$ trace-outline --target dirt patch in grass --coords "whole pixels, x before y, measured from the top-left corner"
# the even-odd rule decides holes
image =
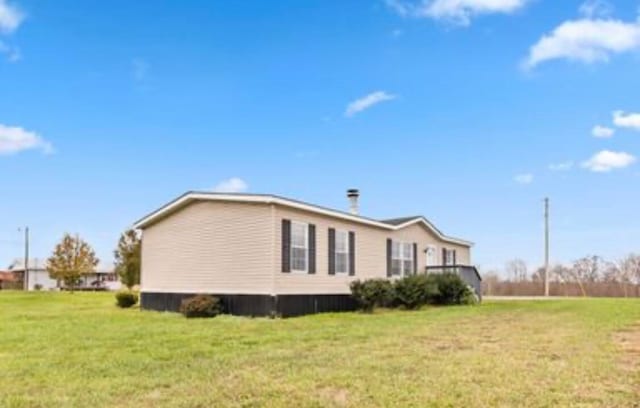
[[[623,351],[623,355],[621,360],[621,364],[624,370],[635,373],[640,372],[640,322],[627,329],[619,332],[614,335],[615,342],[620,346]]]
[[[342,388],[330,387],[326,387],[319,390],[318,393],[322,401],[329,403],[330,406],[344,407],[349,405],[349,390]]]

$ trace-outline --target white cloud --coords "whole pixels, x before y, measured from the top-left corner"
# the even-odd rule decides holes
[[[548,167],[550,171],[567,171],[572,169],[574,164],[572,161],[568,161],[564,162],[550,164]]]
[[[0,54],[1,54],[5,55],[7,60],[10,62],[16,62],[20,60],[21,58],[21,54],[19,49],[15,47],[13,47],[1,41],[0,42]]]
[[[519,174],[514,177],[514,181],[518,183],[519,184],[524,184],[522,185],[530,184],[532,183],[534,179],[534,175],[529,173],[525,173],[523,174]]]
[[[19,127],[11,127],[0,124],[0,155],[9,155],[28,150],[37,149],[41,150],[47,154],[52,153],[53,149],[52,145],[37,134]]]
[[[597,138],[610,138],[614,135],[615,131],[615,129],[599,125],[596,125],[592,130],[592,135]]]
[[[150,68],[149,63],[143,59],[139,58],[133,59],[131,64],[132,70],[132,75],[135,81],[143,81],[147,78]]]
[[[25,16],[16,6],[11,4],[5,0],[0,0],[0,32],[9,34],[17,30],[23,21]]]
[[[387,5],[397,13],[404,17],[429,18],[446,21],[463,26],[468,26],[472,18],[479,15],[488,14],[510,14],[524,7],[531,0],[425,0],[417,1],[395,0],[386,0]]]
[[[529,54],[523,64],[524,69],[531,69],[544,62],[556,59],[564,59],[586,63],[604,62],[608,61],[611,55],[632,51],[640,48],[640,22],[627,22],[611,19],[600,19],[582,18],[584,19],[566,21],[561,24],[550,33],[544,36],[530,48]]]
[[[587,0],[581,5],[579,9],[579,13],[583,16],[590,19],[596,17],[607,17],[611,15],[613,11],[613,5],[607,1],[603,0]]]
[[[626,167],[632,165],[637,159],[633,156],[624,152],[616,152],[604,150],[597,153],[588,160],[582,163],[582,167],[594,172],[608,172],[612,170]]]
[[[243,180],[236,177],[235,177],[222,181],[215,186],[213,190],[217,192],[235,193],[244,192],[248,189],[248,184]]]
[[[615,125],[622,128],[628,128],[640,131],[640,113],[626,113],[622,111],[615,111],[613,114],[613,120]]]
[[[387,93],[383,91],[376,91],[354,101],[348,104],[345,113],[345,117],[351,117],[358,113],[363,111],[377,104],[387,101],[392,100],[396,98],[396,96]]]

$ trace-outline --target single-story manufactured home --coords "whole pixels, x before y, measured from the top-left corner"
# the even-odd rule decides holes
[[[471,261],[471,242],[445,235],[424,217],[418,216],[384,220],[371,219],[358,214],[358,190],[348,190],[352,211],[344,212],[274,195],[188,192],[137,222],[135,228],[142,230],[141,305],[143,309],[177,311],[183,298],[199,294],[208,294],[220,297],[229,313],[254,316],[293,316],[320,312],[353,310],[356,305],[350,295],[349,285],[352,281],[376,278],[395,278],[418,273],[450,271],[458,273],[480,294],[480,276]]]

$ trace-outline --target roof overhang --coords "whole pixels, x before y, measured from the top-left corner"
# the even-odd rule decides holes
[[[392,231],[397,231],[415,224],[422,224],[443,241],[469,247],[473,246],[472,242],[444,235],[433,224],[423,217],[418,217],[399,225],[393,225],[369,218],[306,203],[299,201],[273,195],[251,194],[219,193],[188,192],[167,204],[156,211],[149,214],[135,223],[133,227],[137,229],[145,229],[159,220],[195,201],[220,201],[263,204],[271,204],[284,206],[327,216]]]

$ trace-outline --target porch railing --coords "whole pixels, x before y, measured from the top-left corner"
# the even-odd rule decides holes
[[[481,285],[482,279],[476,267],[471,265],[440,265],[438,266],[429,266],[425,267],[425,271],[427,274],[436,273],[454,273],[461,277],[467,284],[473,288],[479,299],[482,299],[482,289]]]

